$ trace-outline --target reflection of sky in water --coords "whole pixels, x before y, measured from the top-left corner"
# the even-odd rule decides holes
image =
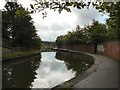
[[[74,72],[71,70],[68,71],[66,65],[65,66],[64,61],[57,60],[55,57],[56,52],[43,52],[41,53],[42,57],[41,60],[42,62],[40,66],[36,71],[37,75],[36,74],[36,78],[32,84],[33,86],[33,88],[50,88],[60,84],[63,83],[63,82],[68,80],[75,76],[75,72]]]

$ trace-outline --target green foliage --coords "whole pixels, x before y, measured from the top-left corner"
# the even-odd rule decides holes
[[[41,47],[41,39],[38,37],[36,37],[33,41],[33,46],[34,44],[33,48],[38,49],[42,48]]]
[[[102,42],[106,40],[107,40],[107,32],[106,25],[102,24],[97,21],[93,20],[93,21],[92,25],[85,26],[84,28],[80,28],[79,25],[77,25],[74,31],[68,32],[68,34],[66,35],[57,37],[56,42],[58,46],[61,45],[68,45],[77,44],[86,43],[90,43],[97,44]]]
[[[34,4],[30,4],[31,8],[30,14],[31,13],[43,11],[47,12],[45,11],[48,7],[50,10],[58,11],[60,13],[64,10],[68,11],[66,12],[71,12],[70,6],[71,8],[71,6],[76,8],[81,9],[85,7],[86,6],[88,6],[88,4],[83,2],[84,1],[72,2],[66,2],[61,0],[59,1],[52,1],[40,0],[36,0],[36,3]],[[43,18],[47,16],[47,14],[43,14]]]
[[[109,40],[111,40],[120,39],[120,29],[119,31],[120,24],[119,26],[120,22],[120,14],[119,16],[120,12],[120,8],[119,10],[120,6],[120,1],[118,2],[105,2],[97,4],[95,4],[96,9],[97,9],[101,12],[108,13],[109,15],[109,19],[106,20],[106,23],[108,27],[108,34]]]
[[[7,39],[11,39],[12,43],[12,47],[23,47],[27,49],[35,47],[35,48],[38,47],[38,43],[40,47],[41,43],[39,42],[41,42],[40,37],[39,39],[37,35],[36,31],[37,33],[35,26],[34,27],[32,19],[27,10],[24,9],[26,8],[24,8],[16,2],[7,2],[5,6],[5,9],[1,12],[3,12],[2,17],[3,15],[2,25],[3,23],[2,31],[3,29],[3,38],[9,40]]]
[[[10,39],[10,32],[7,30],[9,25],[8,18],[6,14],[6,12],[2,12],[2,38],[4,38],[8,40]]]
[[[95,44],[97,44],[102,42],[106,40],[107,40],[107,34],[106,36],[107,32],[106,25],[102,24],[101,24],[97,21],[93,20],[93,22],[91,26],[89,26],[89,31],[90,35],[89,33],[90,37],[90,41]]]
[[[57,46],[61,47],[63,44],[63,36],[58,36],[56,41],[55,41]]]
[[[91,5],[95,8],[100,12],[107,13],[109,14],[109,18],[106,22],[108,23],[106,23],[108,28],[107,32],[108,36],[107,34],[109,40],[111,40],[120,39],[120,29],[119,31],[120,25],[120,1],[115,0],[112,2],[105,2],[104,0],[93,2],[92,1],[90,2],[79,1],[75,2],[69,1],[70,2],[65,2],[61,0],[52,2],[53,1],[40,0],[36,0],[36,4],[32,5],[31,3],[30,7],[31,5],[31,11],[32,13],[38,11],[42,11],[46,9],[46,8],[53,9],[55,12],[57,9],[60,14],[63,10],[69,11],[67,12],[71,12],[70,6],[71,7],[73,7],[79,9],[84,9],[82,8],[87,7],[89,10],[89,6]],[[47,14],[43,14],[43,17],[46,17]]]

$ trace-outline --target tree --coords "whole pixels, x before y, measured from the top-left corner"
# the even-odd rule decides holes
[[[5,6],[5,9],[3,11],[3,26],[6,26],[4,27],[3,28],[3,32],[9,36],[12,40],[12,46],[15,47],[23,47],[27,49],[32,47],[36,44],[39,44],[34,42],[38,41],[38,37],[36,31],[37,33],[35,26],[33,25],[34,21],[33,23],[32,19],[27,10],[24,9],[26,8],[24,8],[19,4],[16,2],[7,2]],[[11,34],[7,34],[8,31]],[[4,38],[8,39],[7,38],[7,37],[4,36]]]
[[[41,47],[41,40],[38,35],[35,39],[34,37],[33,44],[33,48],[38,49],[42,48]]]
[[[81,26],[77,25],[73,31],[69,31],[66,35],[62,36],[58,36],[56,40],[57,45],[59,46],[60,44],[60,46],[65,45],[71,45],[71,46],[75,44],[86,43],[88,43],[88,37],[86,32],[85,34],[85,30],[79,27]]]
[[[95,52],[96,54],[97,46],[98,44],[106,40],[107,40],[107,35],[106,37],[107,32],[106,25],[104,24],[102,24],[97,21],[93,20],[93,22],[91,26],[89,26],[89,32],[88,30],[90,37],[91,44],[92,42],[95,46]]]
[[[58,36],[55,42],[56,42],[56,45],[61,48],[61,47],[63,44],[63,37],[65,36]]]
[[[119,26],[120,22],[120,14],[119,16],[120,12],[120,9],[119,11],[120,5],[120,1],[116,2],[118,1],[114,2],[105,2],[97,4],[93,4],[97,10],[101,11],[99,12],[108,13],[109,15],[109,19],[106,20],[106,24],[108,25],[108,35],[110,40],[113,39],[113,40],[118,39],[120,39],[120,29],[119,31],[120,25]]]
[[[10,39],[10,32],[7,30],[9,29],[8,26],[8,18],[6,18],[6,12],[2,12],[2,38],[7,39],[7,40]]]
[[[98,44],[102,42],[106,41],[108,36],[107,35],[107,29],[105,24],[102,24],[95,20],[92,21],[94,22],[90,25],[83,27],[85,28],[80,28],[78,24],[75,29],[75,30],[70,32],[70,30],[66,35],[62,36],[62,37],[62,38],[58,39],[60,38],[57,38],[58,42],[59,40],[61,44],[62,43],[61,45],[70,45],[72,46],[74,44],[81,44],[85,43],[83,44],[90,43],[91,43],[95,45],[95,52],[96,54],[97,46]],[[61,36],[58,36],[60,37],[61,37]],[[56,43],[58,43],[57,41]]]
[[[39,12],[44,10],[48,8],[51,10],[52,8],[55,12],[55,10],[58,10],[59,14],[60,13],[64,10],[69,11],[67,12],[71,12],[70,6],[76,7],[76,8],[80,9],[84,8],[84,7],[89,5],[91,3],[88,3],[88,4],[82,1],[74,2],[66,2],[61,0],[59,1],[48,1],[44,0],[40,1],[41,0],[34,0],[37,2],[33,5],[34,4],[30,4],[31,8],[31,13],[38,11]],[[46,16],[48,14],[43,13],[43,16]]]

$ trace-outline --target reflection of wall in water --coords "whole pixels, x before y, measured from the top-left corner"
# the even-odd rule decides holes
[[[94,61],[93,62],[93,57],[89,56],[85,54],[80,53],[82,54],[78,54],[67,52],[58,52],[57,51],[56,56],[57,59],[65,61],[65,63],[67,67],[68,70],[73,69],[71,70],[78,72],[75,74],[78,74],[84,71],[90,67],[93,63]]]

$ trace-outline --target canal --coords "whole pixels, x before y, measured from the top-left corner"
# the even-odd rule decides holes
[[[2,87],[5,88],[52,88],[64,82],[69,80],[74,77],[88,69],[93,63],[92,57],[85,54],[79,54],[68,52],[52,51],[50,52],[42,52],[38,55],[34,57],[27,60],[17,61],[4,64],[3,63],[2,70]]]

